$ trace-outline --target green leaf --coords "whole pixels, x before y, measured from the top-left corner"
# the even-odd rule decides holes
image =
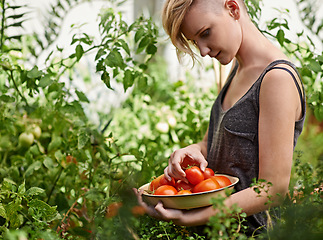
[[[136,43],[142,38],[145,33],[145,30],[142,28],[140,28],[135,34],[134,41],[135,39],[135,43]]]
[[[53,150],[57,149],[61,146],[62,142],[62,141],[61,137],[58,136],[54,136],[48,146],[48,151],[51,152]]]
[[[77,60],[78,62],[82,56],[83,56],[84,52],[82,45],[80,45],[80,44],[76,46],[75,53]]]
[[[320,63],[323,64],[323,52],[321,56],[320,54],[317,58]]]
[[[6,219],[7,219],[7,216],[6,211],[2,203],[0,203],[0,216]]]
[[[153,55],[154,54],[157,52],[157,47],[153,44],[149,44],[146,49],[146,53],[149,54]]]
[[[58,162],[62,162],[63,158],[65,158],[65,156],[66,155],[62,154],[61,150],[57,150],[57,152],[56,150],[54,155],[56,159]]]
[[[42,201],[38,199],[33,199],[27,204],[30,208],[28,211],[34,218],[41,221],[50,222],[54,220],[59,218],[59,215],[56,209],[56,206],[53,207]]]
[[[27,77],[30,78],[38,78],[42,76],[43,72],[38,70],[38,67],[37,66],[33,67],[30,71],[27,71]]]
[[[277,39],[281,46],[283,46],[285,38],[285,34],[283,30],[281,29],[279,29],[276,35],[276,39]]]
[[[41,188],[37,187],[32,187],[28,189],[25,194],[26,195],[29,197],[36,196],[34,195],[39,195],[45,193],[45,190]]]
[[[317,61],[313,59],[311,59],[309,67],[315,72],[320,72],[322,71],[322,67],[320,63]]]
[[[20,194],[20,195],[25,193],[26,192],[25,183],[25,182],[21,184],[18,188],[18,194]]]
[[[131,70],[127,69],[124,74],[123,84],[124,88],[124,92],[125,91],[130,87],[133,85],[134,81],[134,76]]]
[[[52,84],[53,80],[52,81],[49,75],[46,75],[42,77],[39,82],[38,86],[42,88],[44,88]]]
[[[109,89],[113,89],[112,88],[110,84],[110,79],[109,72],[108,74],[105,70],[101,76],[101,79]]]
[[[323,106],[322,104],[317,106],[314,108],[314,115],[317,120],[321,122],[322,120],[323,122]]]
[[[78,134],[78,149],[81,149],[86,145],[90,138],[89,133],[88,135],[87,131],[83,130],[80,130]]]
[[[39,170],[42,164],[40,161],[35,161],[37,162],[32,163],[27,169],[25,173],[25,177],[27,177],[31,176],[34,172],[35,171]]]
[[[95,60],[98,60],[99,59],[106,54],[106,52],[104,48],[100,48],[97,53],[95,57]]]
[[[15,98],[12,97],[7,95],[1,95],[0,97],[0,101],[7,103],[11,103],[15,102]]]
[[[150,38],[149,36],[145,36],[140,42],[138,46],[137,53],[137,54],[143,51],[146,46],[150,43]]]
[[[81,102],[85,102],[89,103],[90,102],[84,93],[77,90],[75,91],[78,97]]]
[[[117,48],[115,48],[109,53],[107,57],[106,62],[109,67],[117,67],[124,68],[124,62],[122,56]]]
[[[119,39],[119,43],[120,42],[122,47],[129,56],[130,54],[130,49],[128,45],[123,39]]]
[[[48,169],[51,169],[55,167],[54,164],[53,159],[47,156],[47,158],[46,156],[43,162],[44,166]]]

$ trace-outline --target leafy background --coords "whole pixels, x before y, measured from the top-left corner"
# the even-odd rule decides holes
[[[65,57],[65,49],[56,44],[64,19],[70,10],[88,1],[76,0],[53,1],[43,22],[44,30],[30,34],[21,34],[22,27],[32,9],[18,1],[1,0],[1,4],[0,61],[0,165],[0,235],[4,239],[116,239],[121,237],[125,239],[205,239],[205,234],[212,239],[247,239],[243,232],[243,216],[239,209],[223,210],[221,217],[211,220],[206,234],[194,228],[179,227],[172,224],[151,219],[143,213],[133,197],[131,189],[149,181],[155,176],[161,174],[169,156],[174,150],[200,140],[205,133],[208,123],[209,110],[219,90],[217,84],[206,88],[199,82],[202,72],[214,73],[221,67],[209,63],[185,70],[183,78],[169,81],[168,64],[162,53],[165,48],[165,37],[157,20],[140,14],[132,21],[126,19],[122,8],[127,1],[106,1],[107,5],[102,8],[98,17],[99,40],[81,30],[80,26],[70,26],[74,33],[69,41],[72,52]],[[303,238],[314,239],[322,237],[322,162],[323,155],[322,54],[317,52],[312,36],[322,39],[322,19],[318,18],[319,1],[297,1],[299,16],[306,27],[306,31],[298,33],[296,40],[289,39],[288,10],[276,10],[279,14],[264,26],[257,26],[265,35],[278,43],[297,65],[303,77],[308,106],[306,125],[297,145],[289,196],[282,207],[282,220],[272,229],[265,232],[258,238],[289,239]],[[104,101],[99,109],[82,87],[92,87],[96,79],[100,79],[101,86],[112,92],[124,89],[120,106]],[[251,16],[255,22],[261,17],[262,1],[248,0],[247,4]],[[93,56],[94,68],[86,67],[84,60],[88,56]],[[216,199],[214,205],[223,209],[223,199]],[[225,213],[239,214],[238,223]]]

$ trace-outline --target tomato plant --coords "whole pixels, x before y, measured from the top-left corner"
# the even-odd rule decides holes
[[[176,79],[169,81],[169,69],[163,57],[150,61],[163,41],[158,41],[158,32],[152,20],[141,16],[130,23],[124,20],[123,13],[118,12],[118,0],[108,1],[109,8],[103,8],[97,19],[100,36],[97,40],[75,24],[70,32],[76,32],[65,46],[55,46],[62,25],[71,9],[87,1],[71,0],[53,0],[50,4],[50,10],[35,34],[24,34],[21,27],[29,16],[30,8],[19,1],[3,0],[0,4],[2,10],[0,40],[0,203],[0,239],[134,239],[205,239],[201,232],[150,218],[143,213],[129,189],[147,182],[154,175],[158,176],[168,164],[167,159],[174,150],[199,141],[203,138],[208,126],[209,112],[219,89],[202,84],[196,85],[201,78],[189,70],[185,71],[185,79]],[[303,152],[302,158],[306,164],[295,162],[289,196],[282,207],[282,218],[266,238],[293,239],[297,238],[310,239],[321,233],[322,197],[321,191],[322,177],[320,160],[322,153],[322,84],[320,80],[323,58],[306,32],[314,31],[316,36],[321,36],[323,27],[314,16],[317,10],[313,0],[305,1],[297,0],[296,2],[308,31],[297,34],[302,43],[294,43],[287,38],[288,23],[285,12],[268,23],[264,33],[279,39],[279,43],[296,62],[304,81],[308,107],[308,123],[295,148]],[[245,216],[236,214],[232,209],[223,209],[222,198],[213,203],[222,213],[213,219],[205,230],[209,229],[209,237],[215,239],[246,239],[242,222]],[[119,96],[119,84],[126,92],[126,99],[120,102],[120,107],[109,103],[101,92],[94,94],[89,89],[106,90]],[[261,7],[255,5],[260,1],[246,1],[251,16],[260,16]],[[188,156],[182,164],[183,169],[196,165]],[[87,67],[87,57],[94,53],[94,66]],[[214,74],[212,67],[207,66],[202,72]],[[71,50],[66,57],[65,47]],[[236,216],[237,222],[232,222],[232,216]],[[98,96],[96,102],[92,95]]]

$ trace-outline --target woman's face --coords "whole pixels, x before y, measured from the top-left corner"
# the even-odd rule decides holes
[[[224,9],[215,11],[210,8],[208,9],[202,4],[208,4],[201,0],[200,2],[192,6],[186,14],[182,24],[182,32],[187,39],[194,41],[199,50],[202,57],[208,55],[213,58],[216,58],[221,64],[225,65],[231,62],[231,61],[237,54],[241,45],[242,35],[241,27],[239,23],[230,13],[230,9],[227,9],[223,6],[218,6]]]

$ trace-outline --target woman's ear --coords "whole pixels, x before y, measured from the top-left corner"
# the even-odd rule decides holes
[[[239,1],[233,0],[225,0],[225,6],[227,10],[228,8],[229,12],[230,16],[231,16],[236,20],[240,19],[240,6],[238,2]]]

